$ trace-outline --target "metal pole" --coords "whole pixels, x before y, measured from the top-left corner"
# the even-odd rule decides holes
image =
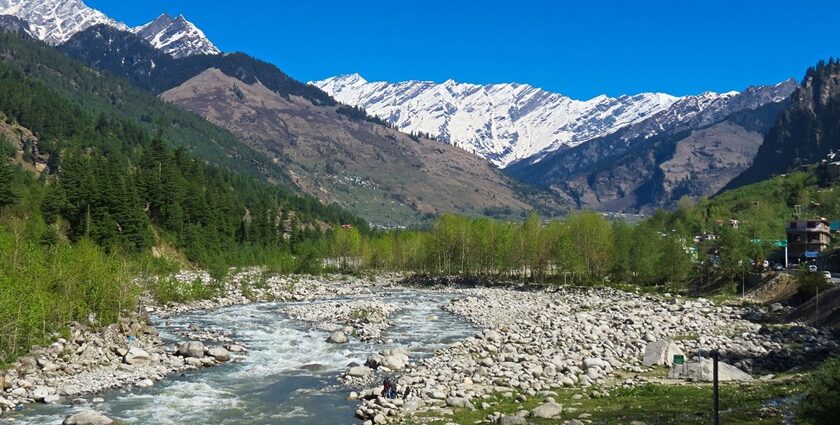
[[[814,327],[818,327],[819,315],[819,286],[817,286],[816,291],[816,314]]]
[[[718,371],[718,362],[719,354],[717,350],[713,350],[711,353],[713,361],[713,398],[714,420],[714,425],[720,425],[719,416],[719,394]]]

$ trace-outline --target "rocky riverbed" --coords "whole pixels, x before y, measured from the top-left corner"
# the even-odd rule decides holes
[[[32,402],[47,403],[69,402],[79,404],[100,399],[95,395],[110,389],[128,387],[146,388],[170,375],[188,370],[212,366],[239,359],[247,353],[247,348],[230,337],[230,329],[207,329],[191,324],[174,329],[173,333],[184,339],[182,343],[166,346],[156,328],[150,325],[150,316],[165,322],[168,318],[198,310],[206,310],[261,301],[287,300],[309,301],[336,296],[371,295],[370,287],[394,285],[398,276],[384,276],[368,279],[338,277],[266,276],[258,267],[234,274],[214,299],[158,306],[148,296],[143,299],[138,311],[127,315],[116,324],[100,327],[93,316],[86,324],[73,323],[70,328],[70,335],[65,337],[56,336],[55,342],[47,347],[36,347],[0,373],[0,413],[22,409],[24,405]],[[217,284],[206,272],[182,271],[171,278],[187,284],[197,280],[208,286]]]
[[[465,288],[439,287],[432,289],[401,286],[399,275],[367,278],[267,276],[256,268],[235,275],[213,300],[163,306],[145,303],[139,313],[108,327],[75,324],[71,335],[18,360],[3,376],[0,408],[10,410],[27,401],[91,404],[102,390],[116,387],[145,389],[173,373],[226,363],[244,365],[181,382],[167,379],[159,391],[185,394],[172,400],[173,416],[189,396],[201,407],[206,400],[216,400],[212,408],[238,410],[241,403],[253,403],[254,386],[270,385],[256,394],[276,394],[276,385],[260,380],[268,373],[285,386],[310,386],[282,397],[318,412],[277,420],[307,423],[352,416],[335,391],[356,402],[355,416],[367,423],[400,423],[411,417],[447,417],[455,409],[487,408],[491,395],[550,397],[553,389],[569,387],[604,395],[617,386],[632,386],[663,378],[650,378],[651,365],[668,364],[672,354],[683,353],[697,367],[685,377],[701,380],[707,364],[698,360],[716,348],[735,379],[772,378],[772,373],[793,370],[839,347],[831,334],[801,325],[764,326],[749,320],[769,313],[764,306],[717,305],[709,300],[629,293],[606,288]],[[556,417],[564,408],[548,399],[537,410],[506,417],[499,414],[487,418],[488,423],[521,423],[527,416]],[[385,377],[394,377],[401,392],[411,389],[408,398],[383,399],[379,383]],[[210,279],[201,273],[185,272],[175,277],[185,282]],[[318,408],[308,394],[329,395],[328,408]],[[276,403],[248,407],[269,416],[279,407]],[[146,408],[134,406],[134,410],[111,410],[143,417]],[[232,423],[253,423],[230,412]],[[130,403],[157,403],[154,395]],[[167,344],[149,320],[165,331]],[[456,325],[455,317],[473,326]],[[205,417],[197,410],[195,420]],[[299,373],[319,379],[301,378]]]
[[[838,344],[830,333],[803,326],[782,326],[769,328],[744,319],[760,314],[763,307],[720,306],[705,299],[684,299],[679,297],[638,295],[611,289],[584,289],[564,288],[548,291],[526,291],[486,288],[453,290],[453,300],[442,308],[486,329],[481,332],[443,349],[405,370],[399,380],[400,385],[412,388],[414,396],[404,400],[384,400],[374,387],[360,392],[362,401],[356,415],[370,423],[400,422],[407,416],[422,413],[445,417],[455,408],[473,408],[494,394],[551,395],[550,390],[565,387],[591,388],[606,394],[611,387],[638,385],[649,381],[645,374],[652,364],[644,365],[646,351],[661,350],[662,363],[670,363],[669,346],[697,363],[697,371],[711,366],[700,360],[716,348],[734,379],[752,379],[749,373],[762,373],[765,379],[772,378],[771,372],[796,369],[812,358],[837,350]],[[548,403],[537,412],[523,412],[541,417],[553,417],[563,410]],[[520,418],[503,419],[496,415],[489,422],[519,423]],[[693,378],[703,378],[696,372]]]

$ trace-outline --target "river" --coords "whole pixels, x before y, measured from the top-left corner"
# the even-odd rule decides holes
[[[95,405],[27,405],[25,410],[0,419],[1,424],[60,424],[65,416],[75,412],[92,408],[125,423],[150,425],[179,424],[352,424],[360,422],[353,416],[357,402],[344,400],[350,389],[338,386],[337,376],[352,362],[363,363],[369,354],[394,346],[408,347],[412,360],[431,355],[435,350],[475,333],[476,328],[439,308],[452,296],[400,289],[377,294],[380,300],[400,304],[404,308],[392,318],[392,327],[383,334],[384,339],[394,339],[393,344],[385,345],[355,341],[342,345],[326,344],[327,332],[313,329],[308,324],[294,320],[279,312],[282,303],[262,303],[230,307],[209,311],[197,311],[163,321],[152,319],[166,341],[172,343],[180,340],[172,331],[194,323],[204,328],[219,328],[232,333],[233,338],[248,345],[249,353],[241,361],[171,376],[146,389],[132,388],[110,391],[100,395],[106,401]],[[337,302],[329,299],[315,302]],[[70,403],[63,398],[60,403]]]

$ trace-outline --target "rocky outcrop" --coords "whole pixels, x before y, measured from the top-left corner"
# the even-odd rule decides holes
[[[826,63],[822,61],[816,66],[808,69],[802,83],[790,97],[790,105],[780,114],[761,145],[750,168],[746,170],[729,184],[727,188],[733,188],[767,179],[776,174],[788,173],[800,166],[815,163],[825,158],[827,154],[840,150],[840,115],[837,111],[840,106],[840,64],[835,59]]]
[[[668,377],[674,379],[686,379],[694,381],[702,381],[709,382],[713,381],[713,359],[704,358],[681,365],[674,365],[669,372]],[[748,374],[734,366],[724,362],[718,362],[718,379],[723,382],[728,381],[751,381],[753,378]]]
[[[645,366],[652,366],[656,365],[671,366],[673,362],[674,355],[684,355],[683,351],[671,340],[660,340],[649,343],[645,348],[642,364]]]

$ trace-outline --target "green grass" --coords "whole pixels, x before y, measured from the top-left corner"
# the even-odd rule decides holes
[[[640,421],[650,424],[708,424],[712,422],[712,387],[708,385],[676,385],[649,384],[637,387],[614,389],[607,397],[593,398],[589,396],[593,390],[573,389],[554,390],[558,395],[555,400],[564,406],[563,414],[551,420],[529,418],[529,424],[556,424],[571,419],[576,419],[582,414],[588,414],[592,424],[626,424],[632,421]],[[785,382],[767,382],[739,385],[722,385],[720,391],[721,424],[779,424],[784,416],[791,410],[791,405],[768,407],[766,402],[791,396],[802,392],[801,383],[789,381]],[[472,424],[482,420],[494,412],[501,412],[509,415],[521,410],[529,410],[542,403],[543,397],[538,396],[532,397],[521,403],[512,398],[506,398],[499,395],[485,400],[473,400],[478,408],[483,401],[493,405],[487,410],[479,409],[475,411],[459,410],[451,417],[430,423],[437,424],[452,422],[460,424]],[[571,398],[576,394],[584,395],[578,401]]]

